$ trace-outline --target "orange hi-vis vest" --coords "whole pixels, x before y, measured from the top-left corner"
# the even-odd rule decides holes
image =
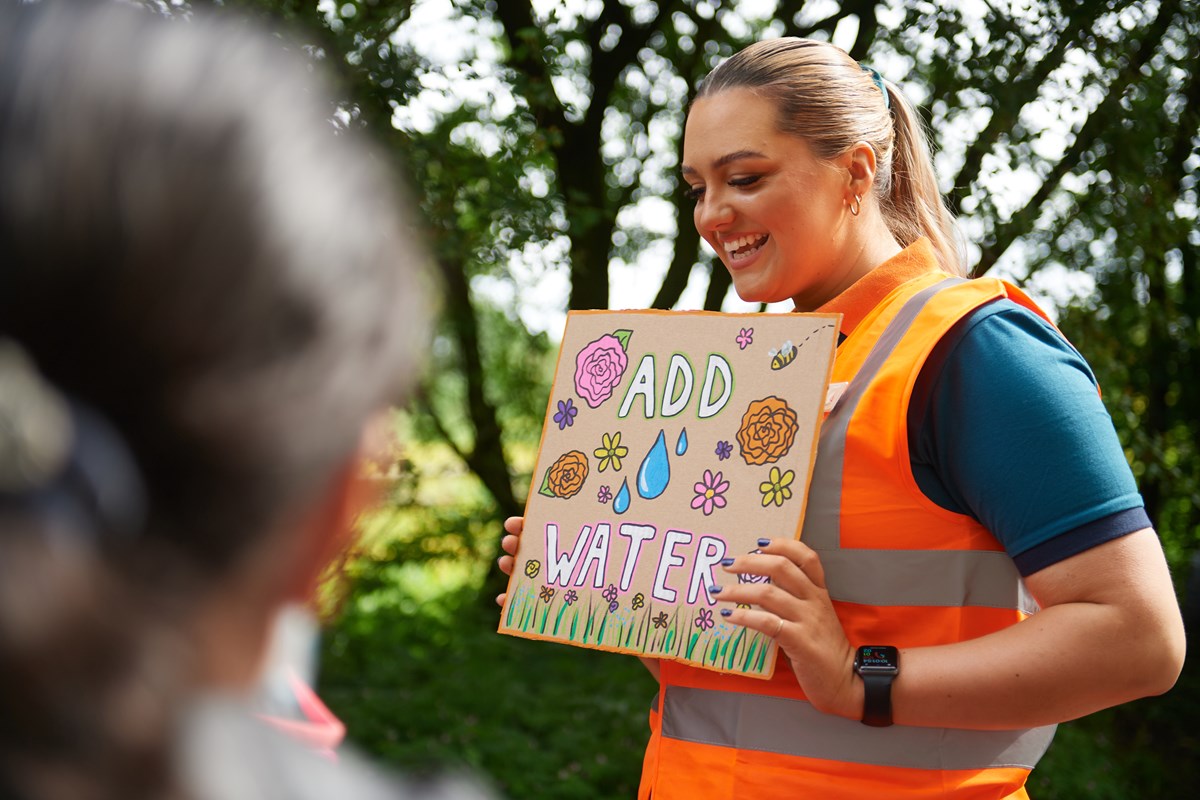
[[[852,646],[884,643],[902,648],[941,645],[986,635],[1017,623],[1038,609],[998,540],[975,519],[943,509],[924,496],[911,473],[906,415],[914,384],[933,347],[961,319],[984,304],[1006,296],[1041,313],[1016,289],[995,279],[964,280],[937,270],[929,243],[922,239],[895,258],[927,266],[899,285],[862,318],[839,347],[832,380],[850,384],[823,423],[801,540],[819,552],[832,602]],[[855,721],[818,712],[808,703],[783,655],[770,681],[717,673],[662,660],[659,692],[651,712],[651,737],[644,763],[639,800],[797,799],[1026,798],[1025,778],[1052,741],[1054,726],[1023,730],[989,731],[903,726],[872,728]]]

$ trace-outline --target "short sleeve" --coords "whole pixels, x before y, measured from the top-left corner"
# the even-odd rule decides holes
[[[935,347],[916,382],[908,413],[910,456],[917,484],[925,495],[944,508],[973,516],[999,539],[1025,575],[1103,542],[1149,526],[1141,498],[1092,373],[1082,356],[1052,327],[1034,313],[1006,299],[989,304],[960,321]]]

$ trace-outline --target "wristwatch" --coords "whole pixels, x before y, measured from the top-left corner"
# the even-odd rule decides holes
[[[891,687],[894,679],[898,674],[898,648],[891,646],[879,645],[859,646],[856,652],[854,663],[854,670],[863,680],[865,692],[862,724],[874,727],[884,727],[892,725]]]

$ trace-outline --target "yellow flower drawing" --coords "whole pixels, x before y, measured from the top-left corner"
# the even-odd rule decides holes
[[[766,507],[772,504],[779,506],[792,497],[792,492],[790,485],[796,476],[792,469],[781,474],[779,467],[772,467],[770,472],[768,481],[760,483],[759,489],[763,496],[762,505]]]
[[[621,459],[628,456],[628,448],[620,445],[621,433],[617,432],[613,434],[605,433],[602,438],[602,447],[594,449],[594,456],[599,459],[599,471],[603,473],[610,465],[614,471],[620,471],[622,467]]]

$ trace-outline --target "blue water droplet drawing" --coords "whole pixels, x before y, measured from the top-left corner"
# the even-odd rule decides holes
[[[646,499],[655,499],[665,491],[670,479],[670,470],[668,454],[665,442],[665,433],[661,429],[654,444],[640,465],[637,476],[637,489],[640,496]]]
[[[630,493],[628,487],[628,480],[624,478],[621,488],[613,499],[612,506],[615,513],[622,514],[626,512],[630,505]]]
[[[688,441],[685,427],[681,431],[676,443],[675,452],[677,456],[683,456],[686,452],[688,448]]]

